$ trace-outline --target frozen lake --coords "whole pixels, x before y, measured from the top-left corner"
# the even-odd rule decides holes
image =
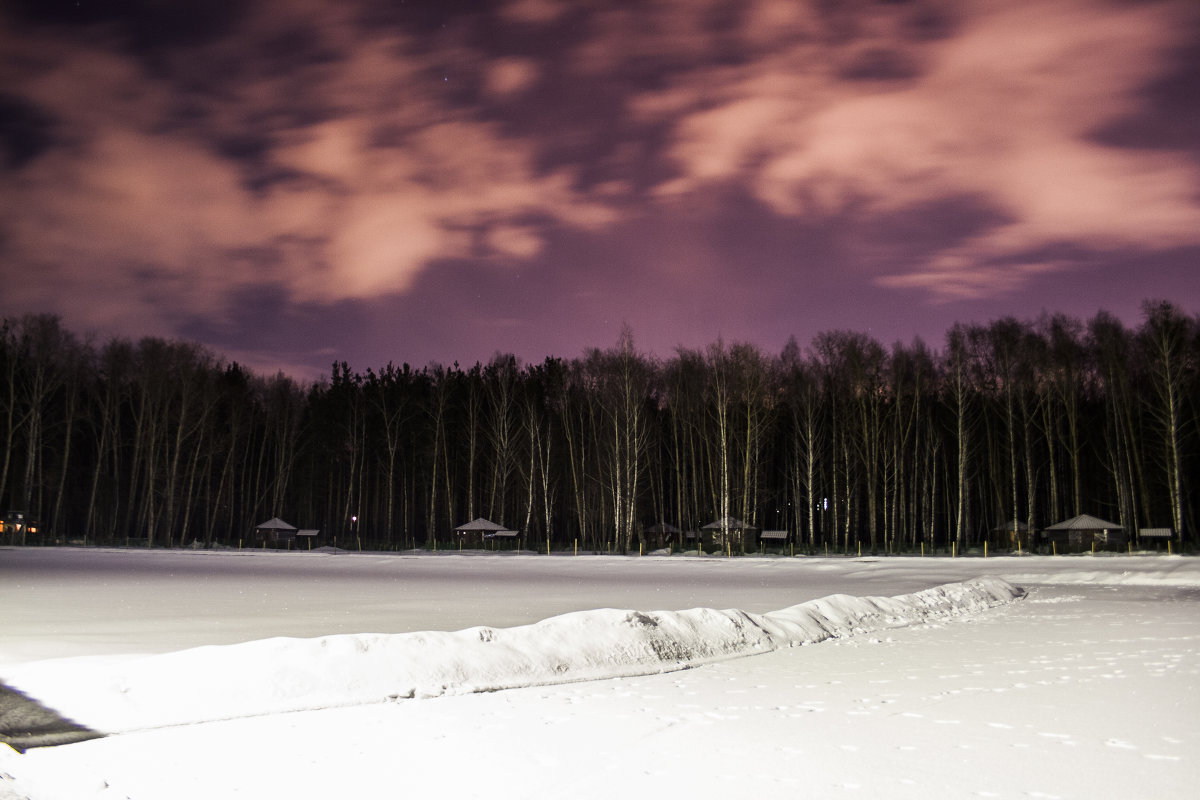
[[[206,644],[228,644],[271,636],[308,637],[340,633],[454,630],[477,625],[510,627],[573,611],[607,607],[637,609],[738,608],[758,614],[835,593],[890,596],[972,577],[1024,569],[1030,559],[825,559],[572,556],[330,554],[262,551],[165,551],[0,548],[0,604],[11,612],[0,630],[0,663],[79,655],[161,652]]]
[[[450,555],[410,556],[0,549],[0,598],[7,615],[0,632],[0,678],[43,682],[47,702],[58,696],[64,713],[91,713],[94,697],[74,698],[55,689],[105,671],[136,694],[144,673],[201,696],[230,666],[288,684],[306,641],[270,637],[331,637],[344,687],[306,711],[137,730],[87,742],[0,756],[0,797],[60,798],[387,797],[418,795],[501,798],[687,795],[695,797],[837,797],[855,793],[883,797],[1192,797],[1200,769],[1200,564],[1180,557],[758,559]],[[475,693],[345,704],[373,654],[399,640],[355,635],[523,626],[554,616],[559,646],[584,650],[607,623],[629,625],[630,615],[572,615],[592,609],[678,610],[709,606],[762,614],[831,595],[903,596],[987,574],[1027,588],[1027,597],[989,609],[905,619],[808,645],[651,674]],[[431,640],[463,654],[462,637]],[[521,639],[532,655],[540,627]],[[199,645],[251,645],[172,652]],[[854,605],[849,598],[825,606],[833,611]],[[697,642],[719,630],[700,626]]]

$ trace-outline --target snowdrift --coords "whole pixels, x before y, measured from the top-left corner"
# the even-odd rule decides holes
[[[453,632],[336,635],[310,639],[276,638],[222,646],[208,646],[154,656],[123,658],[72,658],[21,665],[4,676],[5,682],[68,717],[95,730],[114,733],[278,713],[674,671],[714,661],[813,643],[838,637],[975,613],[1023,597],[1024,591],[999,578],[980,578],[890,598],[834,595],[758,616],[741,610],[698,609],[648,612],[604,609],[565,614],[530,625],[502,629],[479,627]]]

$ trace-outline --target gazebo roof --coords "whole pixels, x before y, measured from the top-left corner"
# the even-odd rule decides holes
[[[276,530],[295,531],[299,529],[289,524],[276,517],[256,526],[255,530]]]
[[[731,517],[727,517],[723,519],[715,521],[703,526],[703,530],[756,530],[756,526],[747,525],[738,519]]]
[[[483,518],[478,518],[470,522],[455,528],[455,531],[461,532],[478,531],[490,532],[505,531],[505,527],[492,522]]]
[[[1045,528],[1044,530],[1076,530],[1087,531],[1110,530],[1120,530],[1124,527],[1117,523],[1106,521],[1090,515],[1083,514]]]

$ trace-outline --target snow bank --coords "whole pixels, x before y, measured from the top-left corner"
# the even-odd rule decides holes
[[[514,628],[475,627],[455,632],[338,635],[309,639],[277,638],[135,658],[76,658],[25,664],[7,673],[6,682],[83,725],[111,733],[277,713],[666,672],[719,660],[823,641],[831,638],[974,613],[1022,597],[1025,592],[998,578],[981,578],[890,598],[835,595],[760,615],[738,610],[697,609],[649,612],[609,609],[575,612]]]

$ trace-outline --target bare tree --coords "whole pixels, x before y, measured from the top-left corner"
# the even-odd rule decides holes
[[[1184,392],[1197,368],[1198,355],[1192,344],[1195,340],[1192,323],[1179,309],[1164,301],[1146,302],[1143,308],[1146,318],[1139,332],[1139,340],[1147,361],[1153,399],[1149,406],[1149,413],[1161,438],[1164,451],[1162,462],[1167,488],[1172,523],[1182,538],[1186,538],[1184,504],[1183,447]]]

